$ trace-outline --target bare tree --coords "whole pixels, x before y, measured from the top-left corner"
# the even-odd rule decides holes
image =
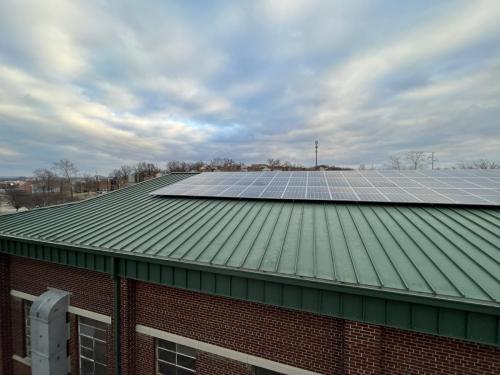
[[[233,159],[227,158],[215,158],[210,161],[209,166],[213,168],[217,168],[221,170],[228,171],[236,171],[241,169],[241,163],[236,163]]]
[[[160,172],[160,170],[158,166],[152,163],[143,162],[139,162],[135,167],[134,170],[136,174],[136,182],[140,182],[145,180],[156,176],[156,174]]]
[[[132,174],[134,169],[132,166],[127,165],[123,165],[117,169],[115,169],[110,173],[110,177],[114,178],[116,181],[118,189],[119,188],[127,184],[129,180],[129,178]]]
[[[406,153],[406,160],[410,163],[409,168],[415,170],[419,169],[423,169],[424,168],[426,159],[425,152],[421,151],[410,151]]]
[[[58,181],[58,177],[52,170],[45,168],[40,169],[36,169],[33,173],[35,181],[35,185],[39,188],[37,190],[44,194],[55,192]]]
[[[389,169],[398,170],[404,169],[404,166],[402,160],[401,161],[402,157],[399,155],[393,155],[389,157],[388,166]]]
[[[455,166],[459,169],[500,169],[500,163],[491,160],[485,159],[478,159],[480,160],[470,161],[462,161]]]
[[[73,199],[73,181],[77,174],[78,170],[75,166],[70,160],[66,159],[62,159],[58,162],[54,163],[54,170],[56,170],[64,180],[69,187],[70,193],[71,198]]]
[[[189,171],[190,165],[184,161],[173,160],[168,162],[166,167],[169,172],[185,172]]]
[[[478,169],[500,169],[500,163],[491,160],[485,159],[481,159],[474,162],[474,166]]]
[[[26,201],[27,193],[16,187],[12,187],[5,189],[5,195],[8,203],[18,211],[19,209],[25,205]]]
[[[268,158],[267,161],[268,166],[272,169],[279,167],[281,164],[281,163],[280,159]]]

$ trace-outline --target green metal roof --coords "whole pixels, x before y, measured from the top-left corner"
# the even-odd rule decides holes
[[[86,201],[0,216],[0,237],[33,240],[136,255],[150,259],[166,259],[224,269],[230,269],[247,274],[256,273],[362,289],[374,289],[385,292],[460,301],[467,303],[500,307],[500,208],[427,207],[381,204],[346,204],[278,201],[176,198],[153,196],[147,193],[191,175],[172,174],[135,185]]]

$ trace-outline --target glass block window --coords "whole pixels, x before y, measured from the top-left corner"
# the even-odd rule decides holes
[[[32,302],[30,301],[24,301],[24,319],[25,327],[24,325],[25,331],[25,347],[26,357],[31,357],[31,324],[29,315],[31,306],[32,306]]]
[[[79,347],[80,369],[80,375],[103,375],[107,374],[107,351],[106,332],[107,324],[83,317],[79,317],[78,332],[79,330]]]
[[[168,341],[157,339],[157,375],[192,375],[196,373],[196,352],[193,348],[188,347]]]

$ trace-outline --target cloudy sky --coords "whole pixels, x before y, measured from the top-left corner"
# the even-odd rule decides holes
[[[500,1],[398,1],[273,0],[269,1],[42,1],[0,0],[0,175],[25,174],[65,157],[74,161],[81,171],[106,173],[113,167],[142,160],[162,162],[172,159],[203,160],[223,156],[246,162],[257,162],[272,157],[308,164],[314,163],[314,139],[320,140],[320,162],[340,165],[383,164],[389,155],[411,150],[436,151],[441,165],[480,158],[500,160]]]

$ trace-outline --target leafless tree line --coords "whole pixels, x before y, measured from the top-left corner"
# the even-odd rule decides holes
[[[396,170],[416,170],[428,168],[436,160],[433,153],[421,151],[410,151],[403,154],[391,155],[385,166],[386,168]],[[486,159],[478,159],[480,160],[466,161],[462,161],[451,168],[455,169],[500,169],[500,163],[498,162]]]

